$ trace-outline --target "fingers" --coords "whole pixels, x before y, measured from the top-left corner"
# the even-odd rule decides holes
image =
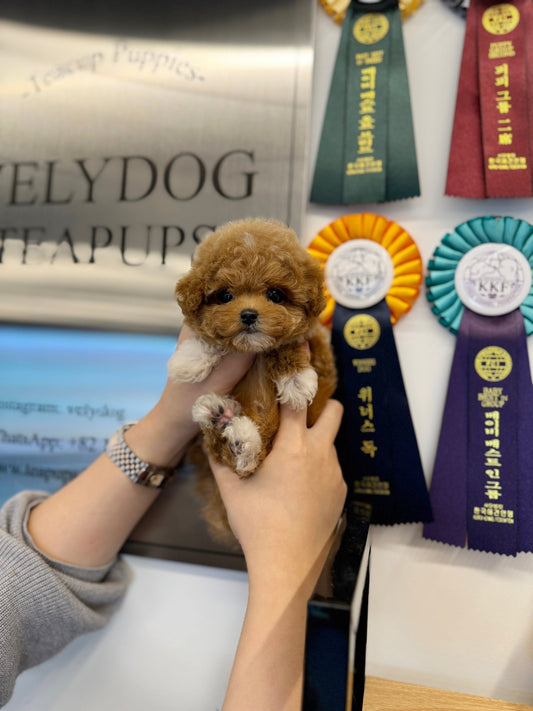
[[[317,435],[322,434],[327,439],[335,440],[337,434],[342,420],[343,412],[343,405],[338,401],[333,399],[329,399],[314,426],[314,429]]]
[[[307,430],[307,407],[300,410],[294,410],[287,404],[280,404],[280,421],[278,430],[276,434],[275,441],[282,444],[291,445],[295,444],[300,440]]]
[[[334,442],[341,423],[343,411],[343,407],[340,402],[330,399],[312,428],[317,437],[322,437],[328,442]],[[295,410],[285,403],[280,406],[280,423],[278,433],[278,438],[290,441],[300,435],[307,430],[307,409]]]
[[[226,465],[219,463],[204,447],[204,451],[207,455],[210,467],[221,491],[222,493],[229,482],[238,480],[234,471]]]
[[[208,345],[192,331],[190,327],[184,324],[179,333],[176,349],[181,351],[182,355],[192,360],[205,357],[211,363],[212,369],[206,368],[206,376],[200,381],[202,390],[212,390],[220,394],[228,394],[238,382],[243,378],[254,362],[255,354],[249,353],[227,352]],[[191,344],[195,344],[194,348],[187,350]]]
[[[178,335],[177,345],[178,343],[178,345],[182,343],[186,340],[192,338],[193,334],[191,330],[187,325],[183,324]]]
[[[230,352],[223,357],[224,364],[229,368],[233,368],[238,371],[242,370],[244,374],[252,364],[255,358],[255,354],[248,352],[244,353]]]

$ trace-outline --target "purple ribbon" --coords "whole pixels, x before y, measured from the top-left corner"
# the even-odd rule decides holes
[[[533,517],[531,511],[533,499],[533,436],[533,393],[523,318],[519,310],[497,317],[481,316],[465,308],[457,337],[430,492],[434,521],[424,526],[424,537],[458,546],[468,545],[472,549],[511,555],[524,551],[533,551]]]

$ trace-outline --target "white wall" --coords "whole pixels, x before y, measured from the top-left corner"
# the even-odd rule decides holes
[[[509,558],[459,549],[423,540],[419,524],[372,530],[373,552],[367,672],[374,675],[533,704],[533,554]],[[208,711],[220,707],[246,603],[246,576],[240,573],[127,556],[134,578],[123,606],[106,629],[76,641],[54,659],[22,675],[7,711],[70,711],[153,710]],[[374,211],[398,222],[414,237],[425,264],[444,234],[464,220],[481,215],[502,214],[533,220],[532,200],[469,201],[444,197],[444,186],[465,22],[437,0],[428,0],[403,26],[410,81],[422,193],[422,197],[402,202],[339,208],[309,207],[303,239],[307,243],[324,225],[348,212]],[[430,477],[454,342],[453,337],[438,324],[422,294],[412,311],[394,329],[426,475]],[[316,64],[311,149],[314,161],[340,29],[319,9],[317,13]]]

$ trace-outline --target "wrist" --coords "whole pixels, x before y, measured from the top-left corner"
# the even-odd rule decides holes
[[[198,433],[198,428],[191,418],[191,406],[176,393],[176,398],[179,402],[179,414],[176,414],[175,399],[173,408],[170,398],[163,396],[149,413],[127,430],[125,440],[138,457],[157,466],[172,467],[177,465],[182,457],[187,445]]]
[[[244,551],[247,563],[249,584],[250,589],[255,594],[265,590],[266,595],[285,594],[302,598],[307,601],[313,594],[331,549],[335,534],[333,533],[325,543],[310,539],[306,541],[301,541],[299,545],[290,551],[277,547],[267,550]]]
[[[300,602],[304,607],[313,593],[319,573],[316,566],[303,567],[295,566],[294,561],[284,566],[270,566],[266,565],[260,569],[248,569],[249,591],[250,599],[257,601],[264,600],[265,604],[272,605],[278,602],[281,606],[289,601]]]
[[[277,627],[280,620],[289,615],[292,623],[305,627],[308,602],[314,591],[305,584],[295,584],[293,580],[289,582],[271,581],[256,585],[251,581],[249,585],[246,613],[247,617],[256,618],[263,625],[268,626],[270,622]]]

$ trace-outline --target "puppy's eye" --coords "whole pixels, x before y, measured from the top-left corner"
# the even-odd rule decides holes
[[[215,296],[216,303],[224,304],[228,303],[233,300],[233,296],[228,288],[218,291]]]
[[[284,293],[280,290],[276,288],[269,288],[266,293],[267,299],[271,301],[276,304],[282,303],[286,301],[286,297]]]

